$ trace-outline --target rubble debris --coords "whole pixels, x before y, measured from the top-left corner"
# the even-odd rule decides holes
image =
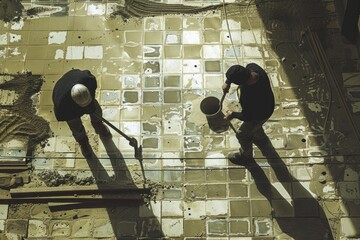
[[[46,170],[37,174],[40,180],[44,182],[46,186],[50,187],[54,187],[62,185],[88,185],[95,184],[96,182],[94,177],[86,177],[80,178],[76,176],[71,174],[67,174],[63,175],[59,174],[58,171],[54,170]]]

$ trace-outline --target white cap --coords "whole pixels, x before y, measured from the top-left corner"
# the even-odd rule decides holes
[[[71,92],[71,96],[75,103],[81,107],[85,107],[89,105],[91,103],[92,99],[91,95],[88,89],[85,85],[81,84],[76,84],[72,87]]]

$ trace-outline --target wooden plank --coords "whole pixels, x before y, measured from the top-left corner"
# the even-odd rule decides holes
[[[31,168],[30,166],[26,165],[5,165],[7,166],[3,165],[5,166],[0,166],[0,171],[3,172],[10,172],[22,170],[27,170]]]
[[[100,194],[86,195],[66,196],[54,196],[34,197],[27,197],[13,198],[11,199],[18,200],[47,200],[51,201],[58,200],[75,201],[90,200],[114,200],[119,199],[117,200],[126,199],[140,199],[143,197],[139,194],[131,193],[133,194]]]
[[[123,193],[119,194],[102,194],[80,195],[58,196],[42,196],[36,197],[38,196],[28,197],[29,196],[23,197],[10,198],[4,199],[0,199],[0,202],[39,202],[76,202],[93,201],[120,200],[142,200],[143,198],[141,194],[137,193]]]
[[[0,166],[18,165],[27,165],[27,162],[25,158],[19,159],[8,159],[0,158]]]
[[[10,189],[11,197],[32,196],[57,195],[67,195],[87,193],[95,193],[112,192],[116,192],[120,191],[124,192],[129,191],[139,191],[148,190],[148,185],[107,185],[99,186],[96,185],[92,186],[71,186],[49,187],[26,188],[22,188]]]

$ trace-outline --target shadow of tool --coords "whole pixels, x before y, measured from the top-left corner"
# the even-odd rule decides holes
[[[94,207],[106,208],[107,214],[110,220],[111,226],[117,240],[118,239],[133,239],[144,238],[148,239],[152,238],[159,239],[164,236],[159,220],[154,214],[151,204],[147,204],[146,197],[151,195],[149,189],[144,185],[142,180],[140,181],[133,177],[131,173],[132,172],[126,165],[124,157],[113,141],[112,137],[108,138],[100,138],[104,146],[110,161],[111,169],[114,175],[110,175],[104,165],[106,165],[107,159],[100,159],[93,155],[93,157],[86,159],[89,165],[91,171],[97,183],[99,190],[106,189],[110,186],[128,186],[129,191],[122,191],[117,193],[118,199],[110,199],[110,201],[103,201],[100,206],[99,203],[95,203]]]
[[[289,236],[295,239],[334,239],[332,233],[329,223],[322,208],[319,203],[301,183],[295,178],[291,174],[283,161],[276,151],[269,139],[264,142],[256,144],[262,153],[267,159],[274,172],[277,179],[282,186],[286,191],[282,194],[287,195],[286,199],[275,187],[275,182],[271,183],[267,177],[263,169],[258,165],[254,159],[248,162],[245,167],[250,172],[259,191],[269,202],[272,208],[272,215],[278,226],[274,226],[275,232],[273,237],[285,237]]]
[[[134,149],[134,157],[139,161],[144,181],[144,184],[146,180],[145,175],[143,164],[142,147],[140,144],[139,146],[137,141],[134,137],[130,137],[123,132],[108,121],[100,115],[96,113],[93,114],[97,117],[97,118],[105,123],[118,133],[123,137],[129,141],[129,145],[133,147]]]

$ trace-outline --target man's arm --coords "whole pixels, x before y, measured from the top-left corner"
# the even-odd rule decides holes
[[[231,85],[226,83],[226,82],[222,85],[222,89],[224,94],[228,93]]]
[[[243,121],[246,120],[244,115],[243,112],[232,112],[231,117],[234,118],[238,119]]]

